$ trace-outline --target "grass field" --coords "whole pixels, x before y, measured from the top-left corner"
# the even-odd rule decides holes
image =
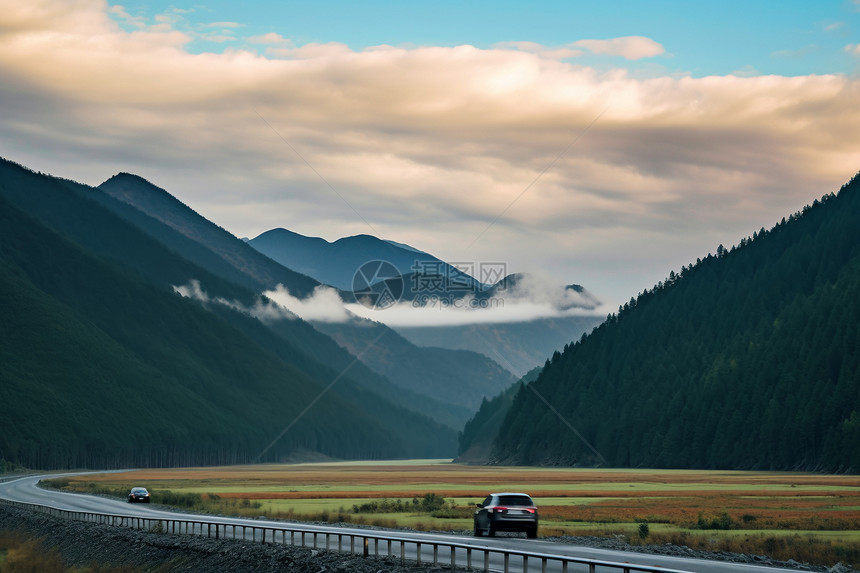
[[[354,462],[146,470],[62,479],[57,486],[77,491],[98,491],[124,497],[132,486],[146,486],[153,494],[153,501],[216,513],[298,520],[358,523],[425,530],[471,530],[474,505],[492,491],[523,491],[533,496],[541,512],[541,536],[570,535],[624,535],[631,544],[677,543],[700,549],[760,554],[819,564],[860,564],[860,476],[762,472],[669,470],[614,470],[465,466],[430,459],[405,462]],[[427,495],[435,505],[423,502]]]

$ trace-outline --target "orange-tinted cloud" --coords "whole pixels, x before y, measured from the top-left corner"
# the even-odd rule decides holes
[[[135,21],[123,29],[115,19],[132,19],[123,9],[97,1],[45,1],[16,3],[0,12],[0,154],[39,169],[97,184],[119,170],[139,172],[241,237],[279,226],[329,238],[370,231],[362,217],[388,238],[410,243],[449,259],[505,259],[512,271],[550,268],[608,300],[596,282],[618,280],[632,295],[721,242],[729,244],[834,189],[860,169],[860,81],[840,75],[781,76],[637,77],[622,69],[601,71],[576,63],[581,49],[633,59],[662,55],[663,47],[652,39],[637,37],[582,41],[553,49],[526,43],[482,49],[471,46],[375,47],[357,51],[339,43],[296,46],[276,33],[245,39],[247,47],[194,55],[185,49],[192,37],[165,22]],[[466,254],[461,250],[480,234],[481,238]],[[217,30],[239,30],[220,22]]]

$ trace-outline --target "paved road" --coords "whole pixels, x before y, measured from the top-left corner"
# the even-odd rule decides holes
[[[584,547],[568,544],[514,537],[478,538],[419,532],[379,532],[430,544],[434,541],[463,543],[475,548],[489,547],[578,557],[597,560],[659,567],[696,573],[773,573],[793,571],[788,569],[655,555]],[[0,483],[0,497],[10,500],[51,506],[62,509],[161,519],[188,519],[251,527],[283,527],[285,523],[281,522],[177,513],[159,507],[142,504],[130,504],[117,500],[96,496],[61,492],[43,489],[36,485],[42,477],[58,477],[54,476],[31,476]],[[302,524],[301,528],[309,532],[367,535],[369,530],[346,527],[306,525]],[[431,545],[422,545],[422,561],[432,561],[433,555]],[[490,564],[492,570],[502,570],[503,564],[500,555],[494,555]],[[522,562],[520,557],[511,557],[511,571],[520,571]],[[439,559],[442,564],[450,563],[450,552],[440,548]],[[529,572],[541,570],[540,560],[530,559]],[[458,565],[465,565],[465,551],[457,551]],[[588,571],[587,567],[570,565],[569,572]],[[473,567],[483,562],[479,553],[473,553]],[[616,572],[620,569],[597,567],[598,572]],[[388,547],[383,542],[379,549],[380,554],[388,554]],[[414,548],[407,550],[407,557],[414,560],[416,555]],[[551,563],[547,571],[560,571],[562,567]],[[395,543],[394,554],[399,556],[399,548]],[[371,554],[375,548],[371,540]]]

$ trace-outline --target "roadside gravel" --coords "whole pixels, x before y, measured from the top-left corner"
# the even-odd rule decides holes
[[[32,538],[40,539],[47,550],[55,549],[68,566],[94,565],[116,567],[132,567],[162,573],[209,573],[218,572],[245,573],[288,572],[303,573],[394,573],[447,571],[440,567],[401,566],[398,559],[357,557],[344,553],[314,550],[309,548],[275,545],[254,544],[246,542],[167,535],[83,522],[67,521],[0,505],[0,529],[18,531]]]

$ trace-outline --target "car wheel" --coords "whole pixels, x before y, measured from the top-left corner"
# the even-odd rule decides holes
[[[479,537],[483,536],[483,532],[482,531],[478,526],[477,521],[474,521],[474,535],[475,537]]]
[[[537,537],[537,527],[532,527],[534,528],[531,528],[526,531],[527,535],[528,538],[533,539]]]
[[[490,523],[488,530],[488,536],[491,537],[495,537],[496,531],[492,523]]]

